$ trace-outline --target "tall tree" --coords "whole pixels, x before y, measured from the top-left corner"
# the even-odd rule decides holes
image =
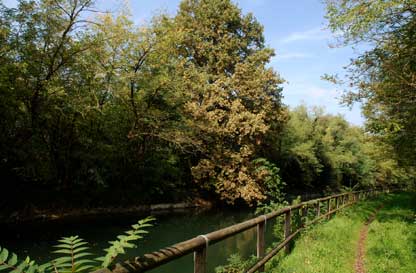
[[[98,24],[92,31],[93,36],[101,43],[88,53],[88,63],[95,63],[94,73],[98,86],[95,90],[97,107],[110,119],[104,123],[110,123],[112,119],[117,119],[116,126],[107,130],[104,134],[113,135],[118,139],[113,146],[119,151],[113,154],[123,161],[130,161],[125,172],[129,172],[129,168],[136,169],[135,174],[136,186],[143,187],[150,189],[157,187],[159,192],[168,192],[181,178],[174,175],[178,168],[177,164],[184,164],[178,169],[185,169],[189,167],[182,162],[186,154],[191,153],[198,142],[192,135],[183,113],[184,96],[180,62],[172,51],[175,47],[174,33],[170,31],[172,23],[170,19],[164,16],[155,17],[150,24],[143,26],[135,26],[128,11],[123,11],[119,14],[105,14],[99,17]],[[126,149],[126,154],[120,153]]]
[[[177,34],[177,57],[183,61],[186,98],[185,110],[188,115],[197,138],[202,140],[200,158],[192,169],[193,176],[202,186],[215,189],[221,198],[231,203],[240,198],[249,203],[264,198],[264,186],[262,180],[257,178],[253,161],[256,157],[256,151],[269,131],[272,123],[281,123],[284,118],[280,86],[282,80],[272,69],[265,67],[273,55],[273,50],[264,46],[263,28],[251,14],[243,15],[238,7],[229,0],[185,0],[180,5],[178,13],[174,18],[174,27]]]

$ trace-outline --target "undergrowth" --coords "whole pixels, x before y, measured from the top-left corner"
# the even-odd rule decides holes
[[[215,273],[239,273],[244,272],[250,268],[255,262],[257,257],[253,256],[252,256],[248,259],[244,259],[238,254],[232,254],[227,260],[227,265],[219,266],[215,269]]]

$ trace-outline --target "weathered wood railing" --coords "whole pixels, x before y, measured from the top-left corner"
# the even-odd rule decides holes
[[[257,255],[258,259],[257,263],[250,268],[246,273],[260,272],[264,272],[264,265],[284,247],[287,254],[290,250],[289,242],[307,226],[311,225],[323,219],[329,219],[331,215],[344,208],[358,201],[377,194],[381,192],[372,190],[370,191],[361,191],[344,193],[325,197],[304,202],[281,209],[213,232],[204,235],[200,235],[192,239],[178,243],[155,252],[131,259],[124,262],[116,264],[112,270],[106,269],[99,270],[93,273],[134,273],[145,272],[191,253],[194,252],[194,273],[206,273],[207,248],[211,245],[252,228],[257,227]],[[284,214],[284,240],[268,253],[265,253],[265,225],[268,221]],[[293,214],[299,215],[302,223],[295,231],[290,230],[292,226],[291,219]],[[313,208],[314,219],[307,221],[308,210]],[[321,212],[322,203],[326,203],[324,214]]]

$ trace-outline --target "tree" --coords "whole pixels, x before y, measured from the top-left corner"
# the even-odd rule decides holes
[[[319,157],[319,142],[322,135],[317,135],[316,126],[319,111],[316,112],[316,116],[308,111],[307,106],[300,105],[289,112],[288,122],[284,128],[280,147],[280,162],[283,178],[287,183],[290,190],[298,190],[306,187],[311,188],[316,187],[315,183],[318,179],[323,167],[322,163]]]
[[[193,148],[197,146],[198,140],[193,138],[183,111],[184,99],[180,63],[172,51],[175,47],[174,33],[170,32],[171,20],[164,16],[155,17],[149,25],[139,27],[134,25],[129,12],[125,10],[118,14],[105,14],[99,17],[97,25],[92,31],[93,36],[101,43],[94,50],[90,51],[88,57],[89,61],[95,64],[94,72],[98,87],[95,91],[99,110],[105,115],[106,124],[110,123],[112,119],[117,119],[115,126],[106,129],[105,135],[111,135],[119,139],[113,145],[115,149],[113,164],[118,161],[124,166],[122,171],[113,176],[111,180],[121,180],[116,176],[125,176],[125,172],[135,171],[132,176],[127,179],[130,186],[136,186],[141,189],[146,188],[152,193],[168,193],[177,190],[178,184],[183,184],[182,175],[187,172],[186,155],[193,152]],[[129,164],[124,164],[127,159]]]
[[[181,3],[178,13],[173,19],[177,40],[177,58],[183,61],[183,80],[185,84],[184,90],[186,95],[185,111],[191,123],[196,138],[201,140],[201,151],[196,165],[192,167],[193,177],[204,187],[215,190],[223,200],[232,203],[238,198],[250,203],[265,198],[263,181],[256,178],[255,165],[252,160],[256,158],[256,151],[274,123],[281,123],[284,115],[281,100],[281,87],[282,80],[272,69],[265,67],[273,55],[273,50],[264,46],[263,28],[251,14],[242,15],[241,10],[228,0],[186,0]]]
[[[141,191],[149,188],[149,196],[163,192],[174,195],[175,183],[183,185],[184,176],[190,171],[182,155],[193,146],[193,140],[187,136],[186,122],[182,120],[183,98],[180,77],[176,75],[177,60],[172,52],[173,32],[168,36],[162,22],[168,20],[162,16],[147,26],[138,27],[134,25],[126,9],[114,14],[95,12],[92,1],[20,1],[16,10],[1,6],[1,25],[0,38],[3,43],[1,48],[0,87],[0,99],[2,119],[1,166],[10,176],[30,182],[36,181],[40,184],[50,184],[53,188],[72,189],[82,186],[93,187],[107,185],[114,187],[128,187]]]
[[[79,95],[84,90],[75,69],[83,52],[94,46],[88,39],[84,29],[89,25],[88,21],[82,18],[83,12],[93,5],[91,0],[70,1],[25,1],[21,0],[16,9],[11,9],[1,6],[1,21],[6,23],[1,28],[2,49],[1,54],[2,61],[0,83],[0,103],[2,107],[2,115],[5,119],[1,151],[2,163],[13,168],[20,178],[47,181],[56,180],[64,187],[70,183],[71,177],[72,159],[74,148],[79,144],[76,134],[77,122],[82,115],[81,110],[83,103]]]
[[[307,106],[301,105],[289,111],[289,119],[284,129],[281,144],[281,156],[278,165],[282,171],[281,175],[287,186],[286,191],[302,191],[307,190],[319,191],[326,190],[335,191],[344,187],[364,188],[383,185],[404,184],[409,181],[408,176],[392,156],[392,147],[387,143],[381,142],[378,138],[366,134],[362,128],[351,125],[341,116],[335,116],[325,113],[323,109],[317,107],[308,110]]]
[[[363,106],[363,112],[367,119],[366,126],[368,131],[377,135],[392,144],[396,152],[396,157],[402,165],[412,166],[416,157],[416,121],[415,117],[416,111],[416,61],[414,57],[416,53],[416,46],[414,42],[416,38],[416,2],[411,0],[368,1],[327,0],[327,16],[329,20],[329,27],[332,31],[341,33],[341,40],[345,45],[366,42],[371,47],[352,62],[349,68],[347,81],[351,87],[345,94],[344,102],[350,105],[355,102],[361,102]]]

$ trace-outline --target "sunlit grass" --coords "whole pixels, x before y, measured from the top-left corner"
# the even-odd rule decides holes
[[[366,267],[368,272],[374,273],[389,272],[416,272],[415,246],[416,240],[416,233],[414,221],[414,212],[409,208],[414,207],[409,200],[415,199],[415,194],[397,194],[395,195],[383,196],[373,201],[362,202],[340,213],[330,221],[310,228],[297,239],[291,254],[283,258],[277,258],[269,264],[269,272],[278,273],[354,273],[354,265],[360,231],[366,220],[380,204],[386,204],[377,216],[377,221],[370,225],[370,230],[368,239]]]
[[[384,209],[380,211],[375,221],[370,226],[367,242],[367,251],[365,261],[367,272],[376,273],[386,273],[390,272],[399,273],[405,273],[416,272],[416,223],[414,223],[414,219],[416,204],[416,194],[402,194],[395,196],[393,202],[387,203]]]

